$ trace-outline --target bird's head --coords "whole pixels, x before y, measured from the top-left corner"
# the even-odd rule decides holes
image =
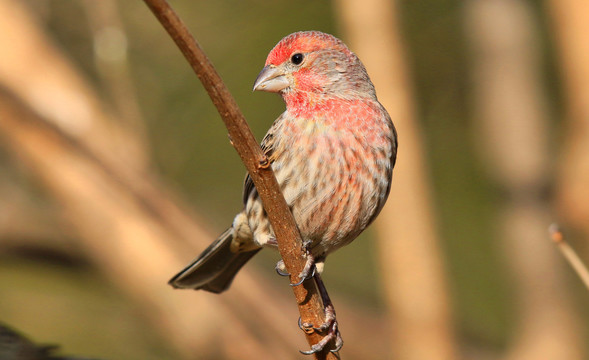
[[[374,88],[363,65],[354,53],[340,40],[331,35],[316,31],[306,31],[291,34],[282,39],[271,51],[268,56],[264,67],[258,76],[254,84],[254,91],[256,90],[280,93],[289,104],[289,98],[310,97],[317,99],[324,97],[352,98],[360,96],[367,97],[374,97]]]

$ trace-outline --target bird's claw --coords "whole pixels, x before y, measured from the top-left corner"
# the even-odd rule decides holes
[[[289,273],[285,271],[285,266],[283,260],[279,260],[281,261],[278,261],[275,267],[275,270],[278,275],[281,276],[285,277],[286,276],[290,276],[290,274]]]
[[[318,327],[314,327],[313,329],[318,332],[322,332],[327,330],[335,324],[336,330],[337,328],[337,322],[336,317],[335,310],[332,304],[330,304],[326,306],[324,310],[325,314],[325,322]]]
[[[334,319],[329,326],[329,331],[327,335],[317,343],[311,346],[311,349],[306,351],[299,350],[301,354],[307,355],[311,355],[323,351],[328,344],[332,341],[335,341],[335,346],[333,349],[329,349],[330,352],[335,353],[339,352],[343,346],[343,340],[339,331],[337,323]],[[315,331],[323,327],[324,324],[318,328],[315,328],[311,326],[309,328]],[[301,328],[305,331],[305,324],[300,324]]]
[[[315,329],[311,323],[302,323],[302,320],[300,316],[298,320],[298,325],[300,329],[306,333],[311,333],[316,330]]]
[[[338,324],[336,319],[334,306],[330,304],[325,309],[325,315],[326,317],[325,322],[318,327],[314,327],[311,323],[302,323],[301,317],[298,321],[299,328],[306,333],[318,332],[322,332],[329,330],[325,337],[319,342],[313,345],[309,351],[300,351],[302,354],[309,355],[322,351],[329,342],[333,340],[335,341],[335,348],[328,350],[333,353],[337,353],[343,346],[343,340],[339,331]]]
[[[300,285],[305,281],[314,277],[315,276],[316,268],[313,263],[311,270],[307,271],[303,270],[298,276],[300,280],[296,283],[291,283],[290,286],[296,286]]]
[[[340,334],[339,329],[336,334],[335,346],[337,346],[333,349],[328,350],[333,353],[336,353],[340,351],[343,346],[343,339]]]
[[[343,340],[339,331],[334,308],[317,271],[315,258],[309,250],[309,245],[307,242],[304,246],[306,253],[306,263],[302,270],[298,276],[299,282],[289,284],[292,286],[298,286],[308,279],[315,278],[324,306],[325,320],[320,326],[316,327],[312,324],[307,322],[303,323],[301,318],[298,319],[298,325],[301,330],[308,334],[315,332],[320,333],[328,332],[318,343],[311,346],[310,350],[305,351],[299,350],[303,355],[311,355],[323,351],[328,344],[334,341],[334,348],[328,350],[333,353],[337,353],[343,346]],[[284,261],[280,259],[275,268],[276,272],[282,276],[290,276],[285,270]]]
[[[266,155],[262,155],[264,156],[259,160],[258,165],[258,169],[265,169],[269,168],[270,164],[270,162]]]
[[[305,281],[315,276],[316,269],[315,262],[315,258],[312,253],[308,250],[308,246],[306,243],[304,246],[306,250],[306,261],[302,271],[298,275],[299,282],[289,284],[292,286],[296,286],[300,285]]]
[[[290,286],[297,286],[301,285],[304,281],[308,280],[314,277],[316,273],[315,258],[307,248],[307,246],[305,243],[306,255],[306,261],[302,271],[299,273],[298,277],[299,281],[290,284]],[[278,275],[283,276],[291,276],[287,271],[283,260],[281,260],[276,263],[275,269]]]

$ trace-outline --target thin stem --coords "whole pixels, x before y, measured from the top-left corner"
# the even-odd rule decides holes
[[[551,238],[566,259],[583,282],[586,288],[589,290],[589,271],[583,261],[579,257],[576,252],[568,243],[565,239],[562,233],[557,224],[552,224],[549,228]]]
[[[238,106],[209,60],[181,20],[165,0],[144,0],[182,52],[204,86],[227,128],[231,142],[241,158],[257,189],[277,239],[279,251],[287,270],[291,274],[300,274],[304,267],[306,259],[301,237],[291,212],[281,192],[271,167],[265,165],[267,161]],[[322,324],[325,320],[324,308],[315,281],[305,281],[302,285],[293,287],[293,291],[298,305],[302,321],[314,324]],[[317,344],[325,336],[316,332],[306,333],[309,345]],[[314,354],[316,359],[336,359],[336,356],[327,350]]]

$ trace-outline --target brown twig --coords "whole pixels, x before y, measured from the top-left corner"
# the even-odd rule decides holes
[[[284,199],[271,167],[261,166],[266,158],[254,137],[243,115],[218,74],[194,38],[174,11],[165,0],[143,0],[161,23],[180,49],[204,86],[227,128],[231,142],[241,158],[257,189],[277,238],[279,251],[288,272],[295,275],[291,278],[291,282],[297,282],[296,275],[302,272],[305,264],[305,255],[300,234],[290,210]],[[311,281],[306,281],[300,286],[294,286],[293,291],[297,301],[302,321],[318,326],[324,322],[325,316],[320,296],[315,283]],[[310,345],[318,343],[324,336],[316,332],[306,333],[307,340]],[[328,351],[314,354],[317,359],[338,359],[337,355],[333,354]]]
[[[563,255],[580,278],[583,282],[587,289],[589,289],[589,271],[583,261],[579,257],[576,252],[568,243],[565,239],[558,225],[554,223],[549,226],[549,231],[551,238]]]

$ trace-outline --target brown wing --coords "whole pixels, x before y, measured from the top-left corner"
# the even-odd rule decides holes
[[[276,141],[275,137],[276,129],[281,125],[284,114],[276,119],[271,127],[267,133],[264,137],[260,145],[262,150],[267,157],[270,164],[275,160],[273,156]],[[243,197],[243,201],[244,205],[247,203],[248,199],[253,192],[255,192],[255,196],[257,196],[257,191],[253,182],[249,174],[246,174],[244,182]]]

